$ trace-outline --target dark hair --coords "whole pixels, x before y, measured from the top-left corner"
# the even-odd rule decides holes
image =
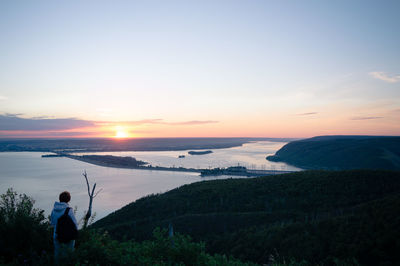
[[[71,197],[70,193],[67,191],[62,192],[59,196],[60,203],[61,202],[69,203],[68,202],[70,201]]]

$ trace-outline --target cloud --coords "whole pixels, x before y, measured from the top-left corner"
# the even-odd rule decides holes
[[[315,115],[319,113],[317,112],[309,112],[305,113],[295,114],[298,116],[304,116]]]
[[[385,117],[373,116],[359,116],[350,118],[352,120],[368,120],[377,119],[381,119]]]
[[[96,127],[101,126],[106,126],[127,125],[134,126],[148,124],[154,124],[176,126],[188,126],[209,124],[214,123],[218,123],[218,121],[208,120],[196,120],[177,122],[168,122],[161,119],[146,119],[134,121],[117,122],[111,121],[93,121],[74,118],[56,118],[45,116],[26,118],[20,117],[24,114],[11,114],[7,113],[5,114],[0,114],[0,130],[5,131],[59,131],[72,130],[80,128]]]
[[[104,121],[96,121],[96,124],[101,125],[114,125],[127,124],[133,126],[149,124],[168,125],[174,126],[178,126],[189,125],[189,126],[194,125],[201,125],[208,124],[217,123],[220,121],[208,120],[193,120],[189,121],[173,122],[168,122],[162,119],[142,119],[144,120],[130,121],[122,121],[118,122]]]
[[[5,113],[5,116],[14,117],[22,116],[24,114],[22,113]]]
[[[35,117],[31,117],[31,119],[55,119],[55,117],[53,116],[39,116]]]
[[[49,137],[51,138],[54,137],[56,138],[61,137],[67,138],[72,137],[98,137],[98,132],[86,132],[64,131],[6,131],[8,130],[2,131],[0,129],[0,137],[5,138],[33,138],[40,137],[38,138]]]
[[[130,121],[93,121],[97,124],[96,125],[106,126],[110,126],[121,125],[121,124],[125,125],[129,125],[134,126],[148,124],[158,124],[162,123],[163,119],[142,119],[144,120]]]
[[[164,124],[163,119],[144,119],[142,120],[134,121],[130,121],[126,122],[130,124],[130,125],[134,125],[151,124]]]
[[[1,95],[0,96],[0,101],[3,100],[7,100],[8,98],[8,97]]]
[[[400,81],[400,75],[390,76],[383,72],[370,72],[369,75],[374,78],[377,79],[390,83],[396,83]]]
[[[202,125],[207,124],[218,123],[218,121],[208,120],[202,121],[194,120],[192,121],[176,122],[166,122],[163,124],[172,125]]]
[[[4,114],[0,116],[0,130],[9,131],[19,131],[17,130],[26,131],[46,131],[69,130],[79,128],[92,127],[96,126],[95,122],[73,118],[59,118],[55,119],[43,118],[23,118],[19,116],[22,114]]]

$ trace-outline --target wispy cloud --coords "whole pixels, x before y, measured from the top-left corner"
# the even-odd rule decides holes
[[[176,126],[183,125],[200,125],[209,124],[218,123],[218,121],[209,120],[201,121],[197,120],[193,120],[193,121],[174,122],[165,122],[162,124],[171,125],[178,125]]]
[[[95,110],[98,115],[104,117],[111,117],[112,115],[112,109],[110,108],[98,108]]]
[[[51,116],[39,116],[35,117],[31,117],[31,119],[54,119],[57,117]]]
[[[120,125],[122,124],[126,125],[135,126],[149,124],[161,124],[163,120],[164,119],[142,119],[144,120],[128,121],[94,121],[97,125],[108,126]]]
[[[93,121],[74,118],[55,118],[47,116],[43,116],[30,118],[23,118],[21,114],[11,114],[7,113],[5,114],[0,114],[0,130],[5,131],[58,131],[75,130],[81,128],[95,128],[101,126],[111,126],[124,125],[135,126],[149,124],[153,124],[175,126],[191,126],[218,123],[218,121],[208,120],[195,120],[176,122],[169,122],[162,119],[146,119],[134,121],[121,121],[117,122],[111,121]]]
[[[388,75],[384,72],[380,72],[379,71],[375,72],[370,72],[369,75],[374,78],[377,79],[390,83],[396,83],[400,81],[400,75],[396,75],[392,76]]]
[[[97,132],[86,132],[64,131],[11,131],[3,130],[5,131],[0,130],[0,137],[3,138],[41,138],[45,137],[54,138],[61,138],[88,137],[98,137],[99,133]]]
[[[377,119],[381,119],[385,117],[377,116],[358,116],[350,118],[350,120],[368,120]]]
[[[47,130],[50,131],[65,130],[69,130],[79,128],[91,127],[95,126],[95,122],[73,118],[59,118],[55,119],[43,118],[23,118],[19,116],[22,114],[4,114],[0,116],[0,130],[4,130],[13,131],[17,130],[30,131],[43,131]]]
[[[130,121],[121,121],[117,122],[105,121],[96,121],[96,124],[103,125],[114,125],[125,124],[133,126],[149,124],[167,125],[176,126],[181,126],[188,125],[186,126],[199,125],[210,124],[214,123],[218,123],[220,121],[208,120],[193,120],[189,121],[171,122],[166,121],[163,119],[142,119],[144,120]]]
[[[0,101],[3,100],[7,100],[8,98],[8,97],[1,95],[0,96]]]
[[[304,113],[296,114],[298,116],[306,116],[315,115],[319,113],[317,112],[308,112]]]
[[[165,123],[163,121],[165,120],[161,119],[142,119],[144,120],[132,121],[128,121],[127,123],[131,125],[135,125],[150,124],[161,124]]]

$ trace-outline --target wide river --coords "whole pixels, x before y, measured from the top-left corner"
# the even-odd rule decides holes
[[[96,220],[105,216],[110,213],[139,198],[151,194],[164,192],[183,185],[204,180],[220,178],[227,178],[231,176],[209,177],[205,178],[196,173],[126,169],[121,169],[98,166],[67,158],[60,157],[54,158],[41,158],[42,152],[0,152],[0,195],[11,187],[19,193],[24,193],[34,198],[36,202],[35,207],[45,210],[46,214],[50,213],[52,206],[57,199],[60,192],[67,190],[71,192],[72,198],[69,206],[77,207],[77,218],[81,218],[88,205],[88,198],[86,184],[82,172],[86,170],[91,183],[96,182],[98,188],[102,190],[95,199],[93,208],[96,213]],[[286,143],[265,141],[246,143],[243,146],[225,149],[214,149],[213,153],[204,155],[188,155],[187,151],[143,152],[118,152],[96,153],[97,154],[109,154],[119,156],[132,156],[139,160],[147,161],[154,166],[176,166],[202,168],[215,167],[225,167],[239,165],[257,169],[288,170],[299,170],[298,168],[282,163],[268,162],[265,157],[274,153]],[[185,155],[185,158],[178,158],[179,155]]]

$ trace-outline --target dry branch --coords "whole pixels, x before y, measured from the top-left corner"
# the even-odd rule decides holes
[[[98,190],[96,194],[95,195],[96,183],[94,183],[94,184],[91,191],[90,190],[90,186],[86,171],[86,169],[83,174],[83,177],[84,175],[86,181],[89,198],[89,205],[88,210],[84,218],[84,223],[83,228],[86,228],[88,224],[88,222],[92,214],[92,208],[93,200],[99,193],[102,189]]]

